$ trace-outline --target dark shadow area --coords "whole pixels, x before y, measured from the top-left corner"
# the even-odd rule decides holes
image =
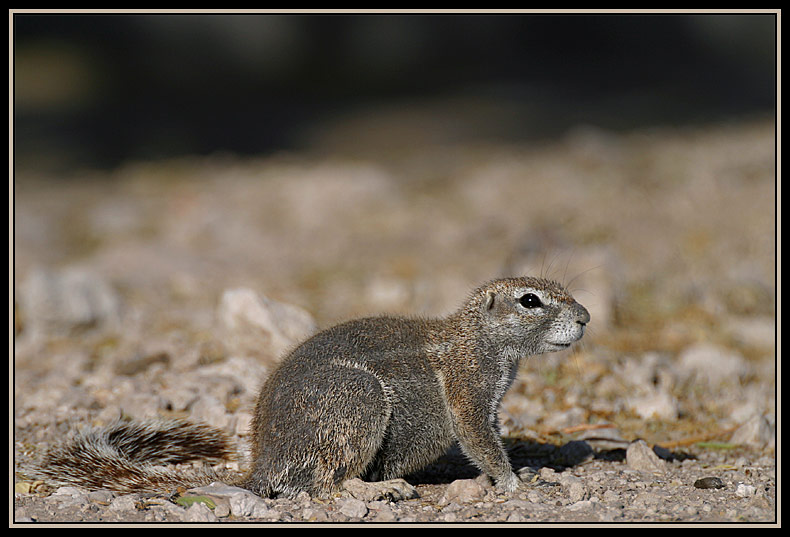
[[[528,14],[476,15],[374,15],[166,14],[162,15],[14,14],[14,151],[18,166],[54,170],[115,166],[128,160],[230,152],[246,156],[322,148],[315,134],[353,114],[374,114],[383,107],[395,115],[418,104],[416,115],[442,129],[435,142],[519,141],[559,136],[575,125],[590,124],[607,129],[706,122],[775,112],[776,20],[774,14],[646,15],[550,15]],[[366,137],[364,128],[349,135],[351,139]],[[375,128],[389,130],[389,125],[374,121]]]
[[[506,444],[512,468],[524,478],[524,474],[534,474],[544,467],[551,468],[558,472],[583,464],[594,459],[622,463],[626,462],[626,448],[620,448],[596,450],[584,441],[571,441],[559,446],[553,444],[517,440]],[[448,484],[458,479],[473,479],[479,476],[480,472],[465,456],[456,444],[441,458],[421,470],[406,476],[406,480],[413,485],[424,484]],[[654,450],[659,457],[667,462],[680,461],[695,457],[686,453],[658,448]]]

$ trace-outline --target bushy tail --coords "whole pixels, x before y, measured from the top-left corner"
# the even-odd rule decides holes
[[[218,462],[235,458],[235,452],[228,437],[219,429],[178,419],[135,422],[118,422],[105,427],[93,428],[77,433],[64,442],[48,450],[30,473],[57,483],[79,486],[91,489],[107,489],[122,492],[138,492],[171,490],[180,486],[191,487],[203,485],[223,477],[210,470],[181,472],[156,466],[197,461]]]

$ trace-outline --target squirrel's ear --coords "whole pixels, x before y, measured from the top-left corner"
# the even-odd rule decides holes
[[[486,294],[484,305],[484,309],[489,312],[494,306],[495,299],[496,293],[493,291],[489,290]]]

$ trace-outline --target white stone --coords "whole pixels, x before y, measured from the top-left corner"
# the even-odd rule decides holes
[[[350,518],[362,518],[367,514],[368,508],[364,502],[355,498],[348,498],[340,501],[339,511]]]
[[[747,498],[755,495],[756,491],[756,487],[749,485],[744,484],[740,483],[736,488],[735,492],[736,496],[743,498]]]
[[[218,310],[218,321],[241,351],[256,347],[268,346],[273,355],[278,356],[315,332],[316,324],[312,316],[306,311],[296,306],[276,301],[257,294],[254,290],[246,288],[229,289],[223,293]]]

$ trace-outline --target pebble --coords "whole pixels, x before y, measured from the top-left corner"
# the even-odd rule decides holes
[[[704,489],[715,489],[724,488],[724,484],[720,478],[716,477],[706,477],[697,480],[693,483],[695,488]]]
[[[544,467],[539,470],[538,474],[541,479],[548,482],[554,482],[558,481],[559,477],[556,471],[552,468]]]
[[[567,487],[568,497],[571,502],[579,502],[585,500],[589,498],[589,492],[580,479],[573,482]]]
[[[112,500],[108,508],[113,511],[132,511],[136,509],[137,502],[139,501],[139,496],[134,494],[129,494],[125,495],[119,496]]]
[[[317,328],[316,322],[307,311],[294,305],[279,302],[259,294],[248,288],[227,289],[222,295],[217,314],[220,326],[225,330],[229,344],[241,353],[261,347],[261,335],[268,338],[268,342],[272,355],[277,356],[314,333]]]
[[[538,504],[543,502],[544,501],[544,497],[537,491],[531,491],[527,494],[527,498],[531,503],[535,503]]]
[[[238,494],[251,494],[250,491],[243,488],[229,485],[219,482],[214,482],[209,485],[201,487],[197,487],[188,489],[187,493],[191,495],[210,495],[224,498],[228,498]]]
[[[736,496],[743,498],[747,498],[755,495],[756,491],[757,490],[755,486],[746,484],[740,483],[736,488],[735,492]]]
[[[666,472],[666,463],[658,457],[645,441],[640,439],[631,443],[627,449],[626,456],[626,462],[629,468],[642,472],[657,474],[662,474]]]
[[[519,523],[524,522],[528,520],[524,515],[517,511],[510,514],[509,514],[506,520],[508,522],[515,523]]]
[[[109,504],[115,496],[114,492],[107,490],[99,490],[88,493],[89,500],[93,502],[97,502],[103,504]]]
[[[486,496],[486,490],[477,480],[471,479],[458,479],[449,484],[443,496],[439,502],[439,506],[445,506],[452,502],[463,504],[480,501]]]
[[[369,516],[373,521],[380,522],[391,522],[397,520],[396,516],[389,504],[390,503],[380,501],[369,502],[368,507],[371,512]]]
[[[519,499],[511,499],[502,503],[502,507],[506,509],[530,509],[530,502],[525,500]]]
[[[73,487],[61,487],[55,491],[55,493],[49,497],[50,501],[57,502],[62,506],[68,505],[71,506],[81,506],[89,504],[90,500],[86,494],[82,491]]]
[[[360,519],[364,517],[368,512],[368,508],[364,502],[355,498],[346,498],[338,501],[338,510],[345,515],[351,518]]]
[[[217,516],[212,511],[209,507],[202,503],[195,503],[186,509],[182,517],[185,522],[217,522],[218,520]]]
[[[79,488],[71,486],[63,486],[56,489],[53,495],[60,495],[72,497],[76,497],[85,496],[85,490]]]
[[[752,447],[759,449],[774,443],[774,432],[767,420],[763,415],[756,414],[738,428],[731,436],[730,443]]]
[[[577,511],[591,508],[594,504],[594,502],[587,500],[580,500],[570,504],[565,508],[571,511]]]
[[[248,491],[231,495],[229,499],[231,514],[238,517],[250,517],[255,518],[278,519],[280,515],[278,511],[271,509],[264,499]]]
[[[326,510],[317,508],[311,508],[313,507],[304,509],[301,516],[302,520],[310,522],[318,522],[320,523],[329,521],[329,517]]]

